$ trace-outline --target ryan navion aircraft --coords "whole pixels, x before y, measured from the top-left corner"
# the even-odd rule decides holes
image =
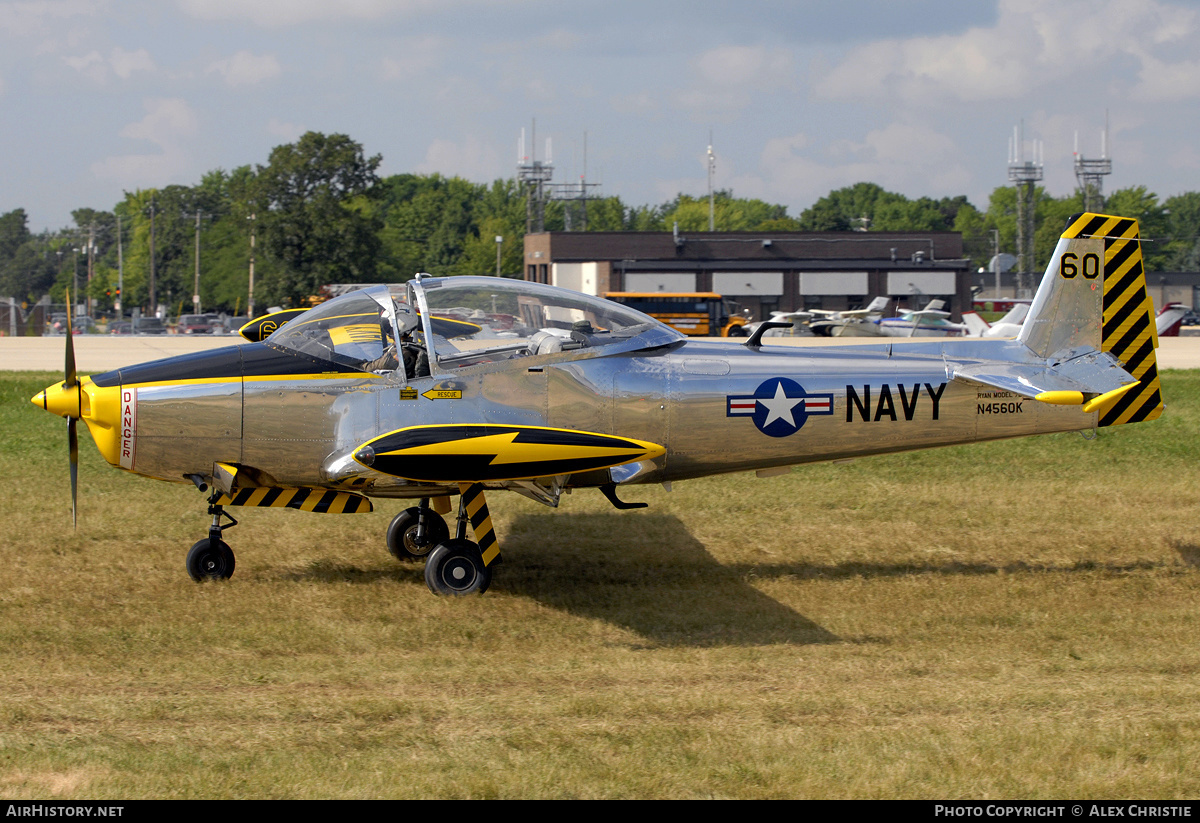
[[[486,591],[500,554],[485,500],[486,492],[505,488],[554,507],[568,488],[597,488],[618,508],[641,507],[618,498],[618,488],[753,469],[766,476],[793,464],[1150,420],[1162,414],[1154,316],[1146,289],[1136,220],[1088,213],[1070,219],[1018,337],[1013,340],[953,339],[822,348],[762,347],[769,321],[743,343],[694,341],[654,319],[616,303],[559,288],[489,277],[417,278],[402,286],[378,286],[350,293],[302,313],[266,317],[242,330],[252,340],[277,325],[263,340],[77,378],[71,334],[67,335],[66,379],[33,397],[34,404],[68,419],[73,507],[77,472],[77,420],[84,419],[103,457],[116,468],[163,480],[192,483],[207,496],[212,527],[187,555],[187,569],[195,580],[232,576],[235,556],[223,538],[231,506],[274,506],[326,513],[366,512],[381,497],[417,501],[390,522],[386,544],[398,559],[425,558],[425,580],[436,594],[461,595]],[[445,518],[459,496],[453,536]]]

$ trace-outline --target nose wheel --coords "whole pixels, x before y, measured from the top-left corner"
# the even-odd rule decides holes
[[[186,558],[186,565],[189,576],[195,581],[227,579],[232,576],[235,566],[235,556],[229,545],[219,539],[204,538],[193,545]]]
[[[235,568],[235,557],[231,548],[222,539],[223,530],[237,525],[237,520],[224,511],[223,506],[219,505],[220,491],[214,491],[208,499],[208,513],[213,517],[208,537],[195,543],[187,554],[185,565],[189,576],[197,582],[208,580],[223,580],[231,577]],[[207,491],[207,486],[198,475],[188,476],[201,492]],[[223,516],[231,522],[224,524],[220,523]]]

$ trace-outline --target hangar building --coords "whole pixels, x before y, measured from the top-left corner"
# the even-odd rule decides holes
[[[547,232],[527,234],[524,239],[525,280],[567,287],[596,296],[612,291],[647,292],[716,292],[741,304],[754,320],[769,317],[772,310],[791,311],[801,309],[843,310],[863,307],[879,294],[902,300],[901,307],[918,308],[934,298],[944,299],[957,320],[971,305],[972,268],[964,256],[960,232]]]

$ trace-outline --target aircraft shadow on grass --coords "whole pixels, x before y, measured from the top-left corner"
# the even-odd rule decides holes
[[[656,644],[689,646],[838,643],[841,639],[809,619],[760,592],[747,582],[754,570],[722,565],[691,535],[679,519],[670,515],[644,514],[635,518],[615,514],[521,515],[502,531],[505,574],[495,589],[526,597],[571,614],[593,618],[626,627]],[[289,575],[287,579],[365,582],[391,578],[415,583],[423,580],[422,566],[416,563],[366,570],[320,560],[303,571]]]
[[[1017,561],[1002,563],[949,561],[934,563],[849,562],[830,564],[797,561],[721,564],[676,516],[646,513],[636,517],[619,514],[521,514],[504,529],[500,538],[507,547],[504,581],[495,588],[532,599],[568,613],[598,619],[627,628],[658,644],[686,646],[840,643],[843,639],[753,587],[752,579],[790,578],[804,580],[882,579],[921,575],[955,577],[1027,572],[1126,572],[1152,570],[1168,564],[1152,561],[1108,563],[1085,560],[1054,564]],[[323,560],[286,577],[293,580],[372,582],[383,579],[423,582],[422,566],[413,564],[361,569]],[[1190,543],[1175,546],[1185,563],[1200,565],[1200,549]]]

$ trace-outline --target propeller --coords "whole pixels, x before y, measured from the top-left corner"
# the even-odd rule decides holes
[[[78,457],[78,423],[84,412],[84,401],[85,387],[78,377],[74,350],[73,323],[70,304],[71,297],[68,289],[67,295],[66,330],[66,344],[63,382],[48,387],[31,398],[33,404],[67,419],[72,519],[73,526],[77,527]],[[111,421],[105,421],[105,427],[110,428]],[[92,416],[89,410],[89,421]]]
[[[71,492],[71,507],[73,528],[77,528],[78,449],[78,416],[67,414],[67,422]],[[66,326],[66,343],[64,371],[65,375],[63,386],[64,390],[75,389],[77,393],[81,391],[77,375],[73,339],[73,331],[70,293],[67,289]],[[80,402],[76,409],[82,405],[80,397]]]

